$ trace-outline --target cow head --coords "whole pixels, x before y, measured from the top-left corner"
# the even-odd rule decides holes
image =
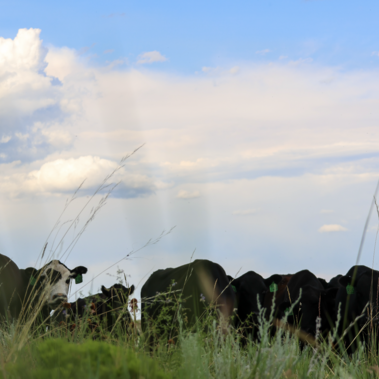
[[[133,320],[132,319],[127,307],[128,305],[128,299],[131,294],[133,294],[135,288],[133,284],[129,289],[121,284],[116,284],[109,288],[102,286],[101,289],[108,307],[112,310],[114,310],[116,315],[122,313],[122,318],[124,322],[129,323]],[[108,312],[108,319],[110,315],[110,312]]]
[[[320,332],[322,332],[329,329],[332,325],[334,302],[338,288],[335,288],[326,290],[310,285],[302,287],[300,299],[290,299],[288,292],[284,292],[284,299],[279,308],[279,312],[280,318],[287,317],[287,323],[300,327],[302,331],[315,336],[317,320],[319,317],[320,325]],[[293,302],[296,305],[292,306]]]
[[[104,286],[100,287],[103,294],[108,300],[112,300],[113,302],[117,302],[121,304],[127,304],[128,302],[128,297],[132,294],[133,294],[135,288],[133,284],[129,289],[121,284],[116,284],[111,287],[107,288]]]
[[[349,298],[349,311],[354,318],[361,315],[367,305],[369,306],[358,324],[362,326],[369,322],[373,321],[377,324],[379,324],[379,272],[375,270],[371,270],[360,275],[353,283],[352,277],[348,275],[340,277],[339,283],[343,286]]]
[[[44,291],[46,300],[48,306],[53,309],[60,304],[67,301],[68,292],[71,279],[75,279],[76,283],[82,283],[82,275],[87,272],[87,267],[79,266],[71,270],[58,260],[54,260],[49,263],[39,270],[32,268],[28,268],[24,270],[28,281],[28,285],[32,290],[35,289],[39,292]]]
[[[249,320],[255,323],[258,321],[258,312],[259,314],[258,301],[262,307],[263,305],[265,292],[270,291],[276,292],[278,284],[282,279],[282,275],[274,275],[264,280],[260,275],[252,271],[249,271],[232,282],[236,289],[238,302],[238,314],[239,318],[242,323]]]

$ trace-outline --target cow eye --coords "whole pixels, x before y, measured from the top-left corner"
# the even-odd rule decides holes
[[[70,279],[67,279],[66,282],[66,284],[69,284],[70,283]]]

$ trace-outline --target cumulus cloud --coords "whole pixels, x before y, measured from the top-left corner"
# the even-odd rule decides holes
[[[318,229],[320,233],[337,232],[343,232],[349,230],[344,227],[340,225],[336,224],[330,224],[326,225],[324,225]]]
[[[180,199],[184,199],[184,200],[197,198],[200,197],[200,192],[198,191],[192,191],[180,190],[177,195],[177,198]]]
[[[167,58],[157,51],[153,51],[149,52],[146,52],[139,55],[138,58],[137,63],[140,64],[148,64],[156,62],[162,62],[167,61]]]
[[[255,209],[250,209],[246,210],[241,210],[233,211],[232,214],[234,215],[241,216],[245,216],[254,214],[258,211]]]
[[[0,187],[0,191],[14,197],[30,194],[35,195],[57,195],[71,193],[77,190],[81,183],[84,181],[81,191],[81,195],[92,193],[102,184],[105,178],[119,167],[118,163],[94,156],[83,156],[83,157],[67,159],[59,159],[51,161],[45,163],[38,169],[27,172],[18,172],[14,174],[1,177]],[[107,183],[120,183],[114,193],[118,197],[131,197],[142,196],[154,192],[155,187],[152,181],[144,175],[128,172],[124,167],[116,171]]]
[[[100,156],[115,161],[126,150],[131,150],[145,142],[147,151],[139,153],[136,159],[142,174],[166,189],[187,183],[250,179],[266,176],[294,177],[315,174],[327,181],[329,177],[351,178],[355,180],[371,180],[377,173],[378,162],[379,136],[375,127],[378,115],[375,105],[379,96],[379,72],[340,72],[336,69],[289,63],[235,66],[231,68],[207,67],[202,70],[210,75],[186,76],[163,74],[146,70],[118,68],[119,61],[110,62],[108,67],[95,67],[80,57],[74,49],[50,47],[46,52],[39,36],[40,30],[21,30],[13,40],[1,40],[2,45],[11,46],[3,51],[15,81],[9,81],[8,74],[0,78],[11,86],[9,91],[3,91],[0,106],[1,163],[20,160],[24,163],[39,160],[43,162],[87,156]],[[26,63],[22,66],[16,47],[21,44]],[[327,87],[319,82],[326,78],[333,78],[333,85]],[[3,63],[0,69],[9,71],[7,63]]]
[[[58,118],[62,121],[62,114],[60,106],[62,92],[53,77],[46,75],[45,71],[47,64],[46,59],[47,49],[43,47],[39,29],[20,29],[14,39],[5,39],[0,37],[0,132],[3,136],[1,142],[7,144],[2,147],[4,160],[10,161],[14,159],[25,159],[29,160],[42,157],[52,151],[48,143],[39,132],[35,133],[32,130],[34,123],[47,118],[49,122]]]

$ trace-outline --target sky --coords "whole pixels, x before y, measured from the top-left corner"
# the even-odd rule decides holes
[[[236,277],[251,269],[265,276],[293,273],[305,268],[326,279],[345,273],[355,262],[379,176],[379,79],[378,2],[316,0],[215,2],[133,1],[88,2],[0,1],[0,253],[11,257],[19,267],[40,266],[45,259],[58,258],[70,267],[85,265],[89,270],[82,287],[74,287],[72,299],[80,293],[96,292],[101,285],[112,285],[124,272],[130,284],[136,285],[137,298],[144,282],[155,270],[189,263],[191,259],[209,259],[222,265],[228,274]],[[375,255],[379,213],[375,205],[365,235],[360,263],[379,269]],[[43,259],[40,255],[47,243]]]

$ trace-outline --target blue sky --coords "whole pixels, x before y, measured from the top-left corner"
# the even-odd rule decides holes
[[[207,258],[222,264],[230,275],[252,269],[265,276],[294,272],[306,268],[327,279],[347,271],[355,262],[364,224],[379,175],[379,51],[377,14],[378,2],[329,1],[193,2],[179,5],[175,2],[10,2],[0,1],[0,215],[0,252],[13,258],[21,268],[34,263],[67,200],[85,178],[85,183],[61,221],[57,236],[62,235],[90,196],[125,154],[144,144],[111,179],[119,185],[76,245],[67,266],[89,265],[91,278],[172,226],[177,227],[158,243],[138,252],[132,260],[119,263],[134,283],[141,283],[153,270],[187,263],[195,249],[195,258]],[[91,214],[91,208],[101,201],[101,196],[96,196],[70,230],[55,256],[64,252]],[[378,216],[373,212],[361,263],[372,265]],[[93,288],[114,283],[115,278],[104,275],[95,280]],[[49,239],[49,249],[56,245]]]
[[[169,60],[158,69],[191,74],[205,66],[214,66],[246,62],[276,61],[281,57],[291,60],[312,59],[318,64],[325,64],[350,69],[361,69],[378,67],[379,57],[371,54],[379,49],[377,15],[379,11],[379,4],[374,1],[357,2],[352,0],[338,1],[293,1],[206,1],[177,2],[173,1],[109,1],[105,2],[69,1],[62,3],[39,1],[1,1],[0,33],[3,37],[14,38],[20,27],[42,29],[41,37],[46,45],[65,46],[76,49],[100,65],[109,60],[129,58],[129,65],[134,65],[138,55],[145,51],[159,50]]]

